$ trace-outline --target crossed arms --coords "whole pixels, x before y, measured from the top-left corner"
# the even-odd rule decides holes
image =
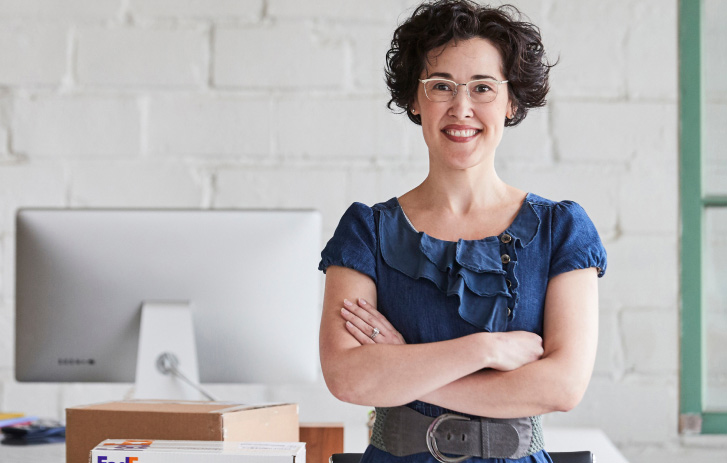
[[[342,401],[371,406],[396,406],[419,400],[464,413],[495,418],[513,418],[573,409],[581,399],[588,385],[595,360],[598,326],[597,274],[594,268],[570,271],[552,278],[548,284],[545,301],[543,338],[525,331],[498,333],[482,332],[447,341],[408,345],[369,301],[377,301],[375,283],[367,276],[349,268],[330,266],[327,271],[320,335],[320,354],[324,378],[331,393]],[[368,337],[373,326],[382,330],[375,343]],[[344,298],[352,302],[343,313]]]

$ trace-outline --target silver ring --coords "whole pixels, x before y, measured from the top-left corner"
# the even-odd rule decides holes
[[[380,332],[378,328],[374,327],[373,330],[372,334],[369,337],[373,340]]]

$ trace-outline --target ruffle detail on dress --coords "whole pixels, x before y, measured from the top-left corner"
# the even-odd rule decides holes
[[[499,237],[493,236],[478,240],[460,240],[456,242],[440,240],[415,230],[406,217],[397,202],[395,207],[382,209],[379,220],[380,250],[386,264],[413,279],[425,278],[433,283],[448,296],[456,295],[459,299],[458,314],[467,322],[486,331],[497,332],[506,330],[509,317],[515,316],[514,308],[517,298],[518,283],[514,271],[517,261],[515,250],[518,246],[527,246],[536,235],[540,220],[527,199],[513,223],[505,232],[514,238],[505,245]],[[510,256],[510,263],[504,264],[501,257],[505,252]]]

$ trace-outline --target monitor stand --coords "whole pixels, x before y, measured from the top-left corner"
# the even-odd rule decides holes
[[[145,301],[142,305],[135,388],[133,396],[135,399],[214,400],[199,388],[199,374],[191,308],[189,302],[159,301]]]

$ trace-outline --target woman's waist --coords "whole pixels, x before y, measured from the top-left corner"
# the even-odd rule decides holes
[[[444,433],[447,442],[438,442],[449,448],[451,454],[470,455],[484,457],[517,458],[538,453],[544,446],[540,416],[505,419],[497,419],[455,412],[435,405],[420,401],[415,401],[404,406],[387,408],[377,408],[372,434],[371,444],[381,450],[400,456],[428,450],[432,453],[432,447],[443,437],[436,435]],[[463,435],[450,442],[451,435]],[[422,447],[424,441],[428,444]],[[483,453],[470,453],[474,451]]]
[[[422,401],[414,401],[404,405],[428,417],[437,417],[444,414],[455,414],[467,417],[471,419],[477,419],[479,416],[460,412],[452,410]]]

